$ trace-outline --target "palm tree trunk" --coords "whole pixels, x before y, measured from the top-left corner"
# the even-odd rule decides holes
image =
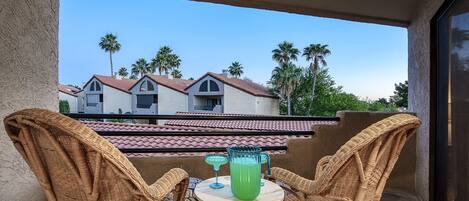
[[[111,76],[114,77],[113,67],[112,58],[112,51],[109,51],[110,60],[111,70]]]
[[[312,76],[313,81],[312,88],[312,92],[311,101],[309,105],[309,109],[307,111],[308,115],[311,115],[312,113],[312,109],[314,101],[315,93],[315,89],[317,77],[317,73],[318,67],[317,60],[313,60],[315,61],[310,65]]]
[[[288,116],[292,115],[291,114],[291,97],[289,94],[287,97],[287,102]]]
[[[317,77],[317,73],[318,72],[314,71],[312,76],[313,76],[312,92],[311,102],[313,102],[315,95],[315,89]]]

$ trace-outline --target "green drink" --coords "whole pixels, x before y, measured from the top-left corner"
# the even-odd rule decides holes
[[[239,158],[235,158],[230,161],[231,185],[231,191],[238,199],[243,200],[254,200],[258,196],[260,192],[261,172],[261,163],[254,158],[247,157],[243,158],[241,157]]]

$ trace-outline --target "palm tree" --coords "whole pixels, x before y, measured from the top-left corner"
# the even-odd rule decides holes
[[[182,74],[180,70],[178,69],[174,69],[171,73],[171,74],[174,78],[181,79],[182,78]]]
[[[300,53],[300,51],[296,48],[294,47],[293,43],[285,41],[279,44],[278,43],[278,48],[273,50],[272,51],[272,59],[279,63],[280,65],[285,64],[286,64],[292,61],[296,61],[298,56]]]
[[[137,60],[136,63],[135,63],[131,65],[132,69],[131,70],[133,75],[137,75],[140,74],[140,78],[144,76],[146,74],[151,70],[150,66],[144,58],[141,58]]]
[[[327,61],[326,63],[325,57],[326,57],[331,54],[330,50],[328,49],[328,45],[314,44],[310,44],[308,47],[304,48],[303,54],[306,58],[306,60],[311,62],[309,67],[312,74],[313,81],[312,88],[312,94],[311,101],[315,100],[314,99],[315,93],[315,89],[317,74],[321,66],[327,66]]]
[[[295,89],[299,84],[301,79],[302,69],[295,66],[293,63],[289,62],[290,63],[285,63],[280,65],[280,66],[275,68],[272,72],[272,76],[270,82],[279,93],[283,97],[287,99],[287,103],[288,115],[291,115],[291,95]]]
[[[167,74],[171,71],[179,67],[181,63],[181,59],[175,54],[171,52],[173,51],[170,47],[166,46],[162,46],[159,50],[153,59],[152,58],[151,65],[152,73],[154,73],[157,69],[160,75],[161,75],[162,72],[166,72],[164,73]]]
[[[111,76],[114,76],[113,66],[112,59],[112,54],[120,50],[121,46],[122,45],[118,43],[117,38],[116,36],[110,33],[107,34],[101,38],[99,45],[101,48],[102,49],[106,51],[104,52],[109,52],[110,63],[111,69]]]
[[[238,62],[236,61],[232,63],[228,68],[229,73],[236,78],[238,78],[244,73],[243,70],[243,66]]]
[[[118,71],[118,75],[122,77],[123,78],[127,77],[128,75],[127,69],[125,67],[121,67]]]
[[[129,79],[133,80],[137,80],[138,79],[137,75],[133,74],[132,73],[129,77]]]

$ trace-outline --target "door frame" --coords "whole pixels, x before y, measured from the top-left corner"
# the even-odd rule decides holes
[[[449,46],[449,40],[443,41],[439,41],[440,31],[439,33],[438,27],[440,19],[445,16],[457,0],[445,0],[438,10],[432,18],[430,24],[431,28],[430,37],[430,108],[430,150],[429,157],[430,161],[429,168],[429,197],[431,201],[447,200],[448,164],[448,144],[447,140],[448,124],[448,82],[449,73],[448,64],[450,59],[445,52]],[[445,34],[449,36],[449,32]]]

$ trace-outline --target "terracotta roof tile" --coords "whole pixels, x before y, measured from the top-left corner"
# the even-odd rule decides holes
[[[66,85],[59,84],[58,87],[59,91],[65,93],[69,95],[76,96],[78,95],[74,94],[80,91],[80,90],[74,87]]]
[[[94,75],[94,77],[104,84],[106,85],[114,88],[127,93],[130,93],[129,90],[137,81],[138,80],[124,79],[119,79],[109,76],[98,75]]]
[[[261,121],[239,120],[177,120],[169,120],[164,124],[171,126],[181,126],[202,128],[223,129],[233,129],[250,130],[273,131],[312,131],[312,127],[315,125],[334,124],[338,122],[332,121]],[[197,113],[183,112],[179,112],[176,114],[193,115],[211,115],[234,116],[261,116],[259,115],[231,114],[209,113]]]
[[[286,146],[290,138],[309,138],[304,136],[290,136],[284,135],[286,136],[162,136],[110,136],[104,137],[118,148],[185,148],[194,147],[198,148],[211,147],[227,147],[239,145],[266,146]],[[177,131],[182,131],[194,130],[202,132],[207,129],[184,127],[166,126],[143,124],[115,123],[107,122],[97,122],[83,121],[83,123],[96,131],[166,131],[170,130]],[[205,153],[178,153],[158,154],[127,154],[128,156],[141,157],[155,155],[201,155]],[[272,153],[285,153],[282,151],[276,151]]]
[[[278,98],[277,96],[273,94],[265,87],[257,83],[248,80],[233,78],[229,78],[223,75],[211,72],[209,72],[203,76],[193,83],[197,82],[207,76],[210,76],[226,84],[255,96],[259,96],[273,98]],[[185,88],[188,89],[192,84]]]
[[[154,75],[147,75],[148,77],[154,81],[159,84],[167,87],[180,92],[183,93],[187,93],[185,90],[185,88],[194,82],[193,80],[175,79],[177,78],[170,79],[166,77],[162,76]]]

